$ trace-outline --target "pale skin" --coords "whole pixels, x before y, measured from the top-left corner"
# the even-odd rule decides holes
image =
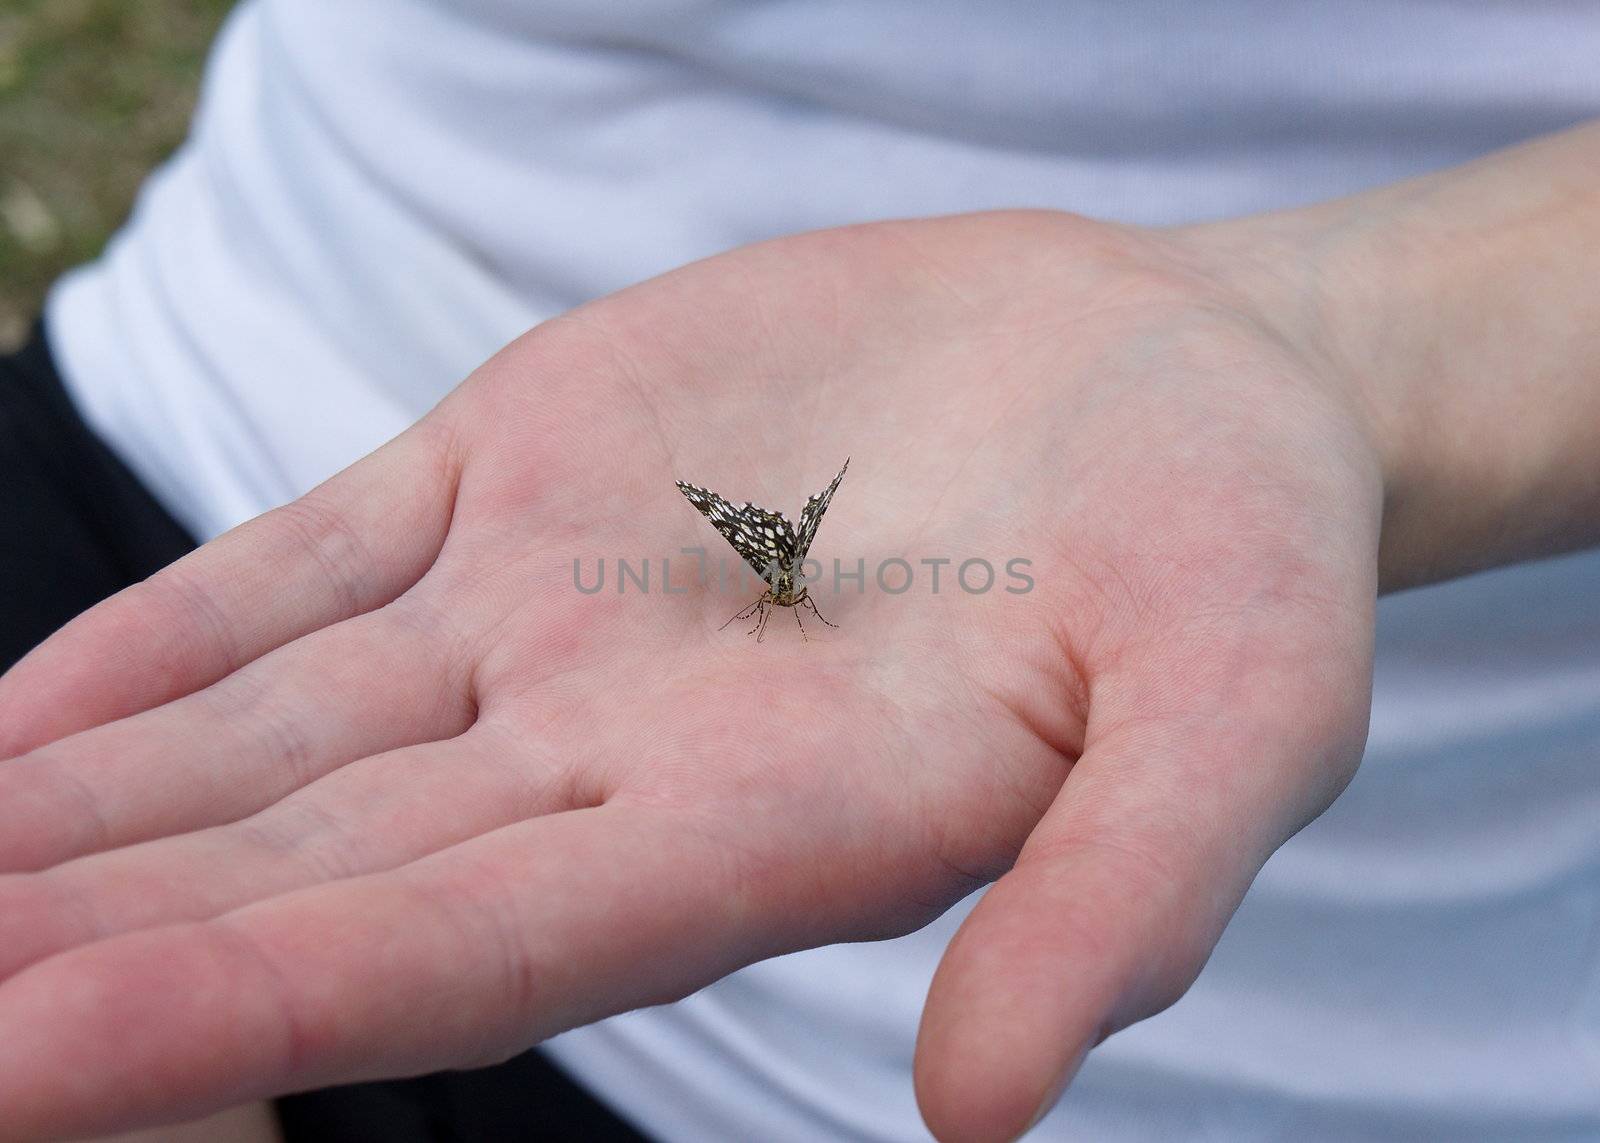
[[[824,231],[730,252],[586,306],[508,345],[411,430],[297,502],[245,525],[75,620],[0,680],[0,944],[0,1140],[36,1140],[175,1121],[292,1089],[491,1062],[608,1013],[682,996],[753,960],[806,946],[905,934],[996,877],[940,963],[918,1038],[915,1084],[926,1122],[944,1143],[1006,1141],[1060,1094],[1092,1044],[1182,995],[1265,858],[1334,800],[1358,765],[1368,716],[1375,599],[1380,591],[1600,542],[1600,128],[1591,125],[1440,174],[1322,207],[1158,232],[1043,211],[967,216]],[[743,600],[717,593],[583,596],[572,588],[573,558],[668,555],[716,539],[672,485],[681,477],[766,504],[795,505],[854,456],[813,548],[815,557],[1032,559],[1029,594],[822,594],[833,629],[772,631],[761,645],[719,625]]]

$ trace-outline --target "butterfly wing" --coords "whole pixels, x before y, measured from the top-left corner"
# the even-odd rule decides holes
[[[793,549],[793,559],[796,565],[805,558],[823,516],[848,467],[848,457],[840,471],[825,490],[809,498],[801,514],[799,526]]]
[[[704,488],[677,481],[677,486],[696,509],[705,516],[741,557],[762,577],[766,576],[769,565],[775,562],[780,569],[788,570],[794,562],[795,537],[792,525],[782,514],[747,503],[738,507],[721,496]]]

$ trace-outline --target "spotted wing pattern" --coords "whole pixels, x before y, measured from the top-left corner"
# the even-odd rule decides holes
[[[678,481],[677,486],[696,509],[706,517],[735,550],[758,575],[765,577],[770,564],[775,562],[780,570],[788,571],[794,564],[795,537],[792,525],[782,514],[747,503],[736,506],[721,496],[704,488]]]
[[[826,489],[810,497],[801,513],[797,536],[793,548],[793,560],[796,565],[805,558],[823,516],[850,463],[848,457],[840,471]]]

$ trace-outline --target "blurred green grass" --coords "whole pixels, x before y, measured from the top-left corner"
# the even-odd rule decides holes
[[[62,270],[93,257],[123,220],[144,175],[182,141],[206,50],[232,0],[0,0],[0,351],[13,347],[25,334],[49,286]]]

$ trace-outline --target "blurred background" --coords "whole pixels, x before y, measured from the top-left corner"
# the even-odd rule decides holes
[[[65,268],[93,257],[126,215],[141,179],[183,138],[207,47],[233,0],[0,0],[0,353],[15,347],[26,333],[52,280]]]

